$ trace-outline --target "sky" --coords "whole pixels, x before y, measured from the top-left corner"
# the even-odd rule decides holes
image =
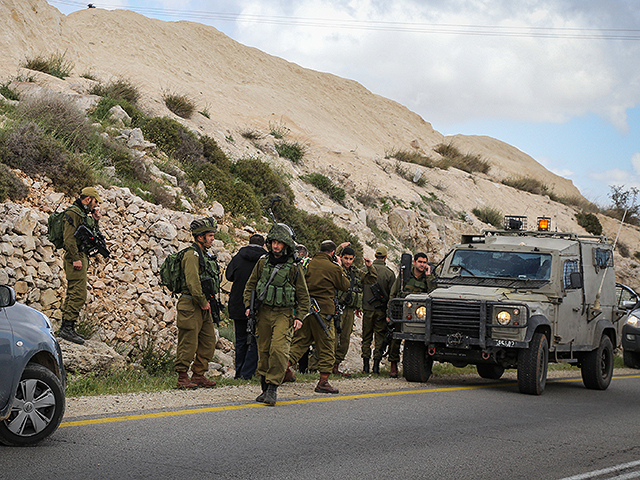
[[[149,17],[169,21],[187,20],[213,26],[236,41],[307,68],[355,80],[374,93],[396,101],[417,113],[442,134],[487,135],[515,146],[558,175],[571,179],[585,197],[601,206],[610,205],[610,186],[640,187],[640,0],[213,0],[99,0],[93,3],[97,8],[131,10]],[[47,0],[65,15],[87,7],[87,2],[69,0]]]

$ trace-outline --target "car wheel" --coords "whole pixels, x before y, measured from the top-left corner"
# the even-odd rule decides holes
[[[424,343],[415,341],[405,341],[405,344],[403,356],[403,374],[406,380],[410,382],[419,382],[426,383],[428,380],[432,372],[433,359],[427,356],[426,347]]]
[[[0,422],[0,442],[6,445],[19,446],[35,445],[40,442],[55,431],[61,422],[65,409],[65,399],[63,387],[56,375],[44,366],[36,364],[31,364],[26,367],[18,384],[15,396],[9,417]]]
[[[505,370],[504,366],[492,364],[478,364],[476,366],[478,374],[481,377],[487,379],[497,380],[501,378]]]
[[[603,335],[598,348],[586,354],[582,361],[582,376],[585,387],[590,389],[603,390],[607,389],[611,381],[614,367],[614,355],[612,342],[607,335]]]
[[[629,368],[640,369],[640,353],[628,351],[624,350],[623,355],[624,365]]]
[[[548,341],[544,334],[537,332],[533,336],[528,349],[519,350],[517,372],[518,386],[521,393],[536,395],[542,394],[545,389],[548,365]]]

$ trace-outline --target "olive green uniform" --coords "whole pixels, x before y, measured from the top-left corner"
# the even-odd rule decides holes
[[[65,299],[62,308],[62,322],[76,322],[80,312],[86,301],[87,295],[87,279],[88,259],[87,255],[79,250],[78,244],[74,235],[79,226],[83,224],[93,231],[98,229],[97,222],[79,199],[65,211],[63,237],[65,254],[63,260],[63,264],[67,282],[67,289]],[[79,271],[73,268],[73,261],[82,261],[82,267]]]
[[[318,252],[309,263],[306,278],[309,296],[316,300],[320,308],[320,314],[326,325],[329,335],[324,332],[314,315],[308,315],[304,318],[302,328],[295,332],[292,343],[289,362],[295,365],[307,350],[310,345],[315,342],[319,354],[318,369],[321,374],[331,374],[335,361],[335,330],[332,319],[327,320],[327,315],[335,315],[335,290],[347,292],[350,284],[342,268],[334,262],[329,254],[324,252]]]
[[[257,323],[256,328],[258,355],[257,375],[264,376],[267,384],[278,386],[282,384],[287,367],[294,326],[294,320],[303,316],[309,309],[309,298],[302,263],[293,261],[293,256],[287,252],[281,267],[275,275],[265,291],[266,285],[271,277],[275,266],[268,255],[263,256],[256,265],[245,287],[244,294],[244,304],[249,306],[252,290],[259,296],[264,292],[264,300],[256,315]],[[282,241],[277,234],[267,238],[268,248],[271,248],[269,242],[273,239]],[[286,246],[293,251],[293,244]]]
[[[216,337],[212,315],[209,311],[203,310],[207,305],[208,301],[202,290],[201,276],[210,276],[214,282],[214,292],[219,290],[219,268],[215,257],[203,252],[198,244],[194,243],[192,247],[186,250],[182,258],[182,268],[188,289],[182,293],[177,305],[177,316],[178,338],[175,367],[176,372],[187,372],[190,366],[193,374],[202,375],[208,371],[208,365],[215,353]],[[200,251],[203,255],[205,267],[201,272],[200,257]]]
[[[374,360],[380,360],[382,356],[381,348],[384,340],[386,325],[386,302],[388,301],[391,289],[395,281],[395,275],[391,269],[387,267],[384,260],[380,259],[373,260],[373,266],[376,270],[377,276],[377,283],[385,297],[383,301],[370,303],[369,300],[373,298],[370,286],[366,284],[363,288],[363,322],[362,345],[361,355],[363,359],[370,359],[371,355],[371,346],[375,333],[374,355],[373,353]]]
[[[419,277],[414,277],[414,270],[412,267],[410,277],[402,290],[401,287],[402,277],[399,275],[392,288],[391,294],[391,298],[402,298],[411,293],[427,293],[436,288],[435,276],[423,274]],[[400,362],[400,352],[401,340],[394,338],[391,342],[389,352],[389,362]]]
[[[350,286],[348,292],[340,292],[338,297],[339,301],[344,306],[344,310],[341,320],[341,335],[336,335],[335,346],[335,364],[340,364],[345,358],[349,348],[351,335],[353,330],[355,311],[362,309],[362,300],[363,284],[370,285],[376,282],[377,277],[377,273],[373,265],[362,270],[352,265],[349,269],[343,268],[345,275],[349,278]]]

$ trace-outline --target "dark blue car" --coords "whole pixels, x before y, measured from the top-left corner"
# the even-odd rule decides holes
[[[58,428],[65,411],[65,374],[60,347],[55,337],[51,323],[45,315],[31,308],[16,302],[15,291],[10,287],[0,284],[0,443],[7,445],[22,446],[37,444],[50,435]]]

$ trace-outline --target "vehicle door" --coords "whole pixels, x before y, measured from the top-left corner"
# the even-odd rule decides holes
[[[580,266],[578,257],[572,258],[562,258],[561,282],[563,293],[562,299],[557,308],[554,336],[554,340],[558,343],[558,350],[568,350],[573,342],[574,346],[579,340],[579,336],[580,320],[586,315],[583,306],[583,290],[581,282],[576,281],[576,273],[580,275]]]
[[[14,387],[13,382],[14,378],[12,365],[12,361],[14,353],[13,336],[12,330],[7,313],[7,307],[4,308],[0,307],[0,411],[4,410],[10,397]]]

